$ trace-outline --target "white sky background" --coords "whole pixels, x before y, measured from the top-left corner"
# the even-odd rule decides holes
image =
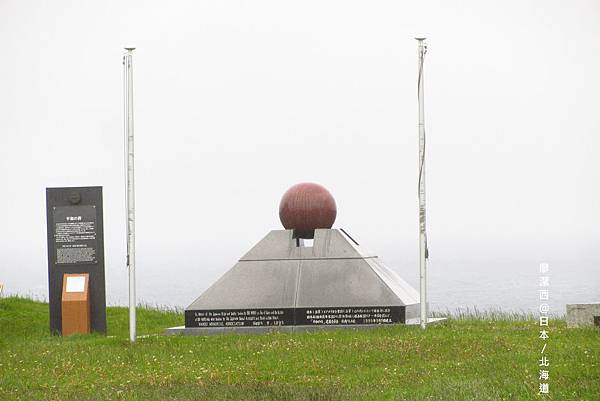
[[[122,72],[121,55],[125,44],[138,47],[134,54],[138,295],[146,302],[186,306],[271,229],[279,229],[278,202],[285,189],[300,181],[318,181],[330,190],[338,203],[337,227],[343,227],[416,286],[418,281],[417,160],[416,35],[427,35],[429,47],[426,63],[427,184],[431,298],[438,307],[472,305],[526,308],[535,301],[539,261],[549,261],[554,285],[563,294],[553,299],[563,309],[565,302],[600,300],[599,216],[600,146],[600,4],[596,1],[401,2],[301,1],[62,1],[44,2],[0,0],[0,181],[2,185],[0,236],[0,278],[8,292],[47,296],[45,187],[103,185],[108,303],[126,303]]]

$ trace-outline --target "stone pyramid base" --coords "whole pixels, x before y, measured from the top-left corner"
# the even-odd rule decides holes
[[[185,327],[168,329],[168,334],[178,333],[203,335],[233,332],[244,333],[278,331],[294,332],[330,328],[363,328],[389,324],[406,323],[419,318],[419,293],[382,263],[377,256],[364,251],[353,238],[341,229],[316,229],[313,243],[294,238],[292,230],[273,230],[239,260],[237,264],[185,309]]]

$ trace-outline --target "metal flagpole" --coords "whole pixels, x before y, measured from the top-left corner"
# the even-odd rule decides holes
[[[129,272],[129,322],[130,342],[136,342],[136,321],[135,268],[135,203],[134,180],[134,138],[133,109],[133,76],[132,57],[134,48],[125,48],[126,52],[123,57],[124,73],[124,92],[125,114],[125,146],[126,168],[126,193],[127,215],[127,264]]]
[[[424,112],[424,70],[423,72],[424,57],[427,51],[427,46],[424,38],[415,38],[418,43],[418,92],[419,114],[419,173],[418,186],[419,208],[419,241],[420,257],[419,261],[420,273],[420,324],[422,329],[425,329],[427,324],[427,296],[426,273],[426,264],[428,257],[426,226],[426,208],[425,185],[425,135]]]

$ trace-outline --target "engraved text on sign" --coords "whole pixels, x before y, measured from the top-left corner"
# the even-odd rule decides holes
[[[92,264],[97,263],[96,252],[97,247],[96,228],[96,210],[94,205],[81,205],[79,206],[57,206],[53,208],[54,226],[55,256],[55,264]]]

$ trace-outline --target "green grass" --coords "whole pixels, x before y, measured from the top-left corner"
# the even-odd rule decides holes
[[[542,341],[538,337],[538,324],[534,320],[503,319],[497,314],[489,320],[462,317],[429,327],[424,333],[417,327],[398,326],[356,331],[348,330],[297,334],[235,335],[204,337],[160,336],[165,327],[183,324],[181,313],[146,309],[138,310],[139,334],[149,334],[132,346],[128,341],[127,309],[108,307],[108,336],[90,335],[63,338],[49,335],[47,304],[14,297],[0,300],[0,400],[349,400],[600,400],[600,329],[567,329],[563,320],[551,320],[547,352],[550,362],[550,396],[538,396],[538,363]]]

